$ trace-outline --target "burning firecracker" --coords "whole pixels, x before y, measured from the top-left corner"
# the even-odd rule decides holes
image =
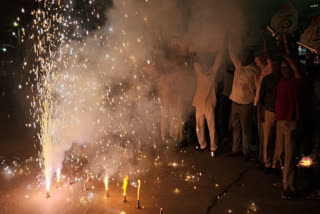
[[[108,182],[109,178],[107,175],[104,180],[105,188],[105,197],[109,197],[109,188],[108,184],[109,180]]]
[[[123,181],[123,203],[126,203],[127,202],[126,193],[128,182],[129,177],[127,176],[126,176]]]
[[[313,164],[313,160],[309,157],[303,157],[300,161],[298,165],[300,167],[308,168],[312,166]]]

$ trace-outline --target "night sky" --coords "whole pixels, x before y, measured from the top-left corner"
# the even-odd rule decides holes
[[[15,21],[19,15],[20,16],[21,16],[21,8],[23,8],[27,10],[25,11],[30,11],[34,4],[34,0],[12,0],[8,1],[5,1],[8,3],[4,4],[4,2],[0,8],[1,12],[0,24],[1,30],[1,36],[0,34],[1,39],[1,43],[3,43],[7,41],[11,35],[11,34],[7,32],[11,29],[12,29],[13,21]],[[22,19],[25,17],[20,17],[23,22],[24,21],[26,21]]]

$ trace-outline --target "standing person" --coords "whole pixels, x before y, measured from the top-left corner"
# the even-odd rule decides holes
[[[297,63],[293,59],[286,55],[285,59],[281,63],[281,69],[282,77],[276,89],[275,118],[277,120],[276,131],[276,140],[275,149],[272,168],[275,168],[278,161],[283,165],[283,171],[282,190],[281,197],[285,199],[290,199],[295,192],[294,181],[295,165],[295,160],[297,144],[296,140],[297,136],[297,123],[305,117],[307,100],[306,98],[308,94],[306,93],[307,83],[301,73]],[[280,160],[283,153],[285,154],[284,163]]]
[[[252,122],[253,112],[253,104],[255,96],[256,85],[257,75],[259,72],[258,68],[253,64],[253,54],[249,53],[246,59],[241,62],[235,54],[229,47],[229,51],[230,57],[235,67],[234,77],[231,95],[229,96],[232,101],[231,114],[231,121],[233,129],[233,138],[232,155],[236,155],[240,154],[240,145],[242,142],[242,153],[246,161],[249,159],[249,147],[252,143],[252,130],[253,126]]]
[[[256,88],[254,102],[254,138],[258,143],[258,151],[259,149],[258,160],[263,163],[263,145],[262,128],[261,121],[258,120],[258,114],[259,114],[257,110],[259,96],[261,83],[262,79],[271,72],[268,65],[267,64],[265,58],[262,56],[256,56],[254,60],[256,65],[259,69],[259,72],[256,81]]]
[[[201,152],[207,148],[207,143],[205,137],[205,120],[206,118],[210,136],[210,148],[212,152],[216,151],[218,147],[215,138],[215,116],[214,111],[216,103],[216,97],[214,81],[215,81],[216,74],[222,62],[223,52],[220,52],[216,57],[214,64],[211,68],[207,68],[204,63],[200,64],[199,61],[194,63],[194,67],[196,72],[197,78],[197,87],[193,101],[193,105],[196,110],[196,131]]]
[[[281,78],[282,78],[279,69],[279,62],[275,61],[276,60],[267,59],[268,65],[272,73],[269,74],[264,77],[261,83],[259,96],[258,103],[258,123],[262,124],[263,134],[263,149],[262,147],[264,169],[265,173],[270,173],[271,169],[272,155],[275,142],[275,127],[276,123],[275,116],[275,110],[276,88]]]
[[[170,130],[174,130],[174,123],[173,119],[175,115],[174,113],[175,113],[173,108],[175,99],[173,94],[172,85],[173,81],[172,74],[163,74],[162,70],[157,66],[155,62],[152,63],[147,65],[143,68],[151,78],[153,84],[156,86],[157,92],[159,95],[161,115],[161,125],[160,123],[161,137],[164,141],[165,140],[169,137],[172,132],[174,132]]]
[[[264,52],[263,57],[261,56],[255,57],[255,62],[256,64],[259,68],[261,72],[256,82],[256,93],[254,103],[255,117],[256,126],[254,127],[257,132],[257,138],[259,145],[259,149],[258,159],[262,166],[264,167],[264,152],[263,154],[264,148],[264,140],[263,129],[261,121],[261,113],[262,115],[261,109],[258,104],[260,93],[261,83],[264,77],[271,73],[272,69],[272,62],[269,56],[268,46],[264,31],[265,31],[265,28],[263,28],[262,33],[262,37],[264,45]]]

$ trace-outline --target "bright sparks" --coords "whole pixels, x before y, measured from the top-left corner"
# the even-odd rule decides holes
[[[140,191],[141,183],[140,179],[136,182],[138,182],[137,193],[137,199],[139,202],[140,198]]]
[[[299,163],[298,166],[304,167],[308,168],[313,165],[313,160],[309,157],[303,157]]]
[[[109,190],[108,183],[108,181],[109,179],[107,175],[104,179],[105,189],[107,192]]]
[[[123,196],[126,196],[126,193],[128,182],[129,177],[127,176],[126,176],[123,181]]]
[[[59,186],[60,181],[61,169],[57,169],[57,182]]]

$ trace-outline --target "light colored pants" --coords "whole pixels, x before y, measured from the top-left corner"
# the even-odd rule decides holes
[[[235,153],[239,153],[241,143],[242,141],[242,151],[243,155],[248,155],[249,153],[249,147],[252,143],[253,125],[253,107],[252,103],[250,104],[240,104],[233,102],[232,103],[231,116],[231,120],[233,131],[233,141],[232,152]]]
[[[198,139],[199,145],[200,143],[200,148],[203,149],[207,146],[207,142],[205,138],[205,119],[206,119],[209,131],[210,137],[211,151],[215,151],[218,147],[215,141],[215,118],[214,109],[212,105],[211,107],[200,109],[201,108],[196,108],[196,131]]]
[[[283,166],[283,186],[284,190],[289,190],[294,191],[294,183],[295,163],[295,159],[296,147],[297,147],[295,139],[296,137],[297,121],[293,121],[279,120],[276,126],[276,140],[275,149],[272,168],[275,168],[278,161],[280,162],[281,166]],[[284,165],[283,165],[281,160],[283,153],[285,154]]]
[[[183,122],[181,112],[182,112],[181,108],[171,105],[162,105],[161,108],[161,137],[166,139],[169,135],[172,139],[177,140],[182,140],[182,136]]]
[[[264,110],[264,119],[262,123],[263,131],[263,160],[266,168],[267,167],[271,167],[272,155],[273,150],[275,143],[275,130],[276,126],[275,113],[267,110]]]

